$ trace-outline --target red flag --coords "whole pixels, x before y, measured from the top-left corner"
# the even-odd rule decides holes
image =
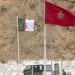
[[[51,2],[45,1],[45,24],[54,24],[62,26],[75,26],[75,13],[71,11],[60,7],[50,3]]]

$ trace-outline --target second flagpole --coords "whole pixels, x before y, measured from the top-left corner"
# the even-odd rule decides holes
[[[44,75],[46,75],[46,30],[45,17],[45,0],[44,1]]]
[[[51,62],[52,70],[51,75],[53,75],[53,55],[52,44],[52,33],[53,29],[52,31],[52,25],[50,25],[50,54]]]
[[[19,39],[19,34],[18,23],[18,15],[17,17],[17,37],[18,49],[18,63],[20,63],[20,50]]]

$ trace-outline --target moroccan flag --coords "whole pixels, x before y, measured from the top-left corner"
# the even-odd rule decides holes
[[[45,1],[45,24],[53,24],[63,26],[75,26],[75,13],[71,11],[60,7],[50,3],[51,2]]]
[[[18,27],[19,31],[34,31],[34,20],[29,20],[21,18],[18,18]]]

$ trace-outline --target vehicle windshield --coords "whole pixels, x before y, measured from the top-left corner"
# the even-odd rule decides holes
[[[46,71],[52,71],[52,66],[50,65],[46,65]]]
[[[31,65],[27,66],[24,70],[26,71],[30,71],[31,69]]]

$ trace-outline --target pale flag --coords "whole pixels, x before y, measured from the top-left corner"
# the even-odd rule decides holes
[[[18,18],[18,27],[19,31],[34,31],[34,23],[35,21],[31,19],[31,20],[20,18]]]

